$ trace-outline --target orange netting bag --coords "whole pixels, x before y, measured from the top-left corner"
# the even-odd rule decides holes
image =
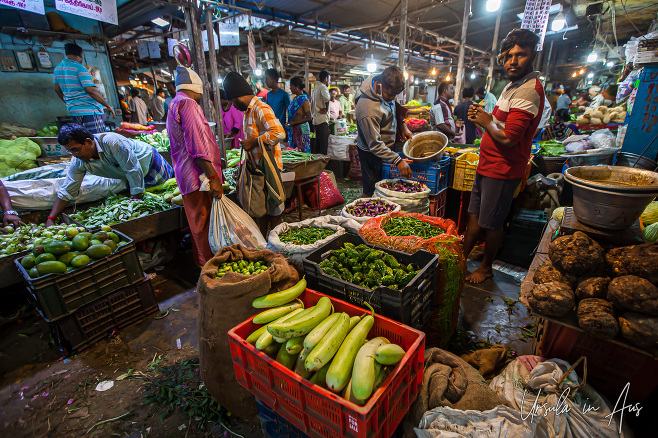
[[[359,233],[367,243],[412,254],[419,250],[425,250],[431,253],[439,255],[440,261],[438,272],[437,303],[432,317],[425,327],[427,338],[426,345],[444,347],[448,342],[454,331],[458,320],[460,299],[464,285],[466,269],[466,261],[460,245],[460,239],[456,230],[456,225],[452,220],[415,213],[394,212],[383,216],[373,218],[367,221],[361,229]],[[441,228],[445,232],[438,236],[426,239],[418,236],[388,236],[384,230],[384,226],[394,217],[411,217]]]

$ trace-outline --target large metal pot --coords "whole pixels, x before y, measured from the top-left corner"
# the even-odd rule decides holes
[[[613,230],[623,230],[633,225],[640,216],[646,207],[658,194],[658,174],[642,170],[611,166],[586,166],[566,169],[565,179],[573,185],[573,204],[574,214],[581,223],[597,228]],[[635,186],[629,185],[629,181],[649,182],[652,173],[656,183]]]
[[[443,158],[442,153],[448,143],[448,139],[443,133],[436,131],[419,133],[415,135],[404,144],[403,151],[404,155],[417,163],[421,163],[431,161],[437,161]]]
[[[655,171],[658,166],[658,163],[652,159],[636,154],[625,152],[618,152],[616,159],[616,166],[631,167],[638,169],[642,169],[646,170]]]
[[[585,166],[608,165],[612,165],[615,154],[620,150],[615,148],[613,149],[595,149],[581,153],[566,153],[561,155],[561,157],[566,158],[570,167]]]

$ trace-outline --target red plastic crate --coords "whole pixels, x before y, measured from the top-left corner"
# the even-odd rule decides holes
[[[252,322],[253,317],[230,330],[228,334],[237,381],[282,416],[294,426],[310,436],[319,438],[348,437],[360,438],[391,437],[419,392],[422,382],[425,345],[425,334],[389,319],[376,314],[374,325],[367,337],[385,336],[390,342],[400,345],[407,352],[393,372],[384,383],[371,397],[365,406],[360,407],[325,389],[313,384],[257,350],[245,340],[258,326]],[[351,316],[362,315],[365,310],[335,298],[331,298],[336,312],[346,312]],[[306,307],[314,305],[324,295],[307,288],[300,297]]]
[[[429,216],[439,217],[444,218],[445,214],[447,195],[447,187],[437,194],[433,195],[429,195],[430,206],[429,209]]]

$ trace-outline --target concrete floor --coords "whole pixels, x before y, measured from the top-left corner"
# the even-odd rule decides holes
[[[114,389],[106,392],[85,391],[83,399],[78,391],[81,383],[115,379],[129,369],[146,370],[150,362],[159,357],[170,362],[198,356],[197,315],[198,306],[195,286],[199,271],[192,263],[189,251],[179,251],[173,262],[151,271],[152,282],[161,311],[170,310],[165,317],[158,319],[152,317],[121,330],[116,338],[102,340],[89,349],[67,359],[52,345],[47,324],[32,309],[16,314],[6,309],[4,318],[0,318],[0,419],[0,431],[11,431],[13,436],[79,436],[97,422],[131,411],[131,416],[114,421],[108,429],[97,428],[91,435],[110,436],[109,431],[121,436],[140,436],[147,427],[152,436],[206,436],[207,432],[184,427],[188,420],[175,412],[164,422],[159,421],[160,412],[143,400],[144,383],[137,380],[116,380]],[[532,322],[524,306],[518,302],[521,281],[496,270],[494,277],[479,285],[466,285],[461,300],[460,326],[478,340],[506,344],[519,355],[532,353],[532,339],[520,340],[521,327]],[[233,420],[230,427],[245,436],[262,436],[255,421],[245,423]],[[340,185],[347,203],[360,195],[359,183],[347,181]],[[76,418],[72,407],[88,409],[88,416]],[[48,386],[57,383],[58,387],[43,398],[37,396]],[[477,261],[469,261],[469,271],[475,269]],[[305,218],[315,214],[308,209],[304,209]],[[334,214],[340,210],[339,206],[324,214]],[[297,221],[296,214],[285,218],[292,222]],[[221,436],[224,431],[216,428],[214,432]]]

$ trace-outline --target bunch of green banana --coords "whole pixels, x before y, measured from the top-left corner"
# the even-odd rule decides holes
[[[382,337],[366,340],[375,322],[373,309],[368,315],[350,317],[347,313],[333,313],[333,305],[328,297],[321,297],[314,306],[305,308],[298,298],[307,286],[303,278],[298,284],[286,290],[261,297],[253,301],[254,308],[266,309],[253,318],[254,324],[264,324],[248,336],[247,341],[282,365],[315,384],[341,395],[349,401],[361,406],[365,405],[370,397],[392,372],[396,365],[405,355],[405,350]]]

